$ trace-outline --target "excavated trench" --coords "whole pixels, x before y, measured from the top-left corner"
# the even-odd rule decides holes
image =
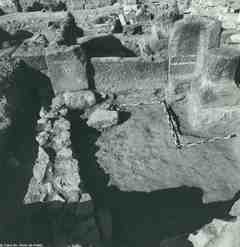
[[[92,204],[83,204],[75,203],[67,204],[58,202],[44,203],[37,203],[29,205],[23,205],[23,199],[27,189],[29,181],[32,175],[32,169],[37,155],[36,132],[36,127],[40,106],[48,107],[53,94],[49,78],[37,71],[26,67],[16,76],[15,89],[7,94],[14,107],[12,124],[8,132],[7,142],[2,153],[0,171],[0,217],[1,221],[0,230],[0,242],[12,242],[43,243],[52,246],[65,246],[69,243],[83,243],[96,242],[99,237],[108,244],[112,242],[114,246],[153,246],[170,247],[179,246],[183,247],[193,246],[187,240],[187,236],[215,218],[229,219],[228,213],[237,196],[230,201],[207,204],[202,203],[203,192],[198,188],[181,187],[175,189],[161,190],[149,193],[137,192],[123,192],[114,186],[108,187],[109,178],[99,166],[96,156],[98,149],[96,142],[102,133],[87,126],[86,120],[80,118],[81,112],[71,110],[68,117],[71,123],[71,138],[73,151],[79,162],[80,175],[93,199],[94,209]],[[131,112],[121,112],[119,125],[131,118]],[[91,228],[88,223],[89,219],[94,219],[96,229]],[[239,73],[235,76],[239,78]]]
[[[123,192],[115,187],[107,187],[108,177],[99,166],[95,156],[98,148],[95,144],[101,133],[92,128],[89,128],[84,121],[79,122],[79,113],[73,111],[70,118],[72,125],[72,139],[74,150],[78,157],[82,177],[88,190],[91,194],[94,200],[96,208],[96,213],[101,213],[101,210],[108,212],[112,219],[112,229],[107,229],[111,226],[98,218],[100,227],[102,227],[103,234],[108,234],[112,230],[114,244],[120,243],[124,246],[158,246],[162,242],[162,246],[179,246],[180,242],[182,246],[192,246],[186,239],[188,234],[195,231],[214,218],[220,218],[229,219],[228,213],[234,201],[205,204],[202,203],[202,191],[197,188],[192,188],[184,187],[173,189],[155,191],[150,193],[132,192]]]
[[[0,233],[1,242],[37,242],[61,246],[67,246],[68,240],[72,243],[97,241],[99,232],[102,240],[108,243],[113,241],[113,246],[192,246],[187,240],[187,235],[209,222],[214,218],[228,218],[228,212],[235,200],[208,204],[202,204],[202,191],[197,188],[190,188],[184,187],[147,193],[135,192],[122,192],[118,188],[108,185],[108,177],[99,166],[95,155],[98,149],[96,142],[102,133],[87,126],[86,121],[80,118],[81,111],[70,111],[68,117],[71,122],[71,136],[74,153],[79,162],[80,175],[93,199],[94,209],[91,204],[82,204],[74,203],[70,204],[58,203],[37,203],[29,205],[23,205],[23,199],[30,179],[32,175],[32,169],[37,153],[37,145],[35,141],[36,131],[36,123],[41,105],[47,108],[53,95],[49,78],[37,71],[26,67],[19,74],[15,75],[16,81],[14,90],[7,94],[10,101],[15,107],[12,113],[13,118],[4,152],[4,158],[1,163],[0,196],[0,216],[1,220]],[[120,116],[120,124],[129,119],[131,113],[123,112]],[[87,223],[90,218],[94,218],[96,223],[96,229],[90,229]]]
[[[20,217],[24,210],[23,205],[23,200],[29,181],[29,179],[32,174],[32,167],[36,158],[37,146],[35,141],[36,131],[36,125],[39,112],[41,105],[48,106],[52,95],[49,78],[37,71],[25,66],[23,66],[13,74],[9,84],[10,86],[5,89],[1,89],[1,93],[6,96],[8,103],[8,113],[11,120],[11,125],[7,130],[5,136],[1,136],[5,141],[1,153],[0,192],[1,207],[0,214],[1,219],[0,236],[0,240],[8,240],[21,239],[23,233],[18,230],[26,230],[22,225],[21,217]]]

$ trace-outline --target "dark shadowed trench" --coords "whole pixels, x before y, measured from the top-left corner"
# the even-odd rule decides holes
[[[49,81],[43,74],[30,70],[18,75],[18,84],[22,86],[17,89],[14,98],[21,107],[17,109],[11,130],[9,134],[7,147],[5,151],[5,158],[1,165],[0,182],[0,217],[1,221],[0,228],[0,240],[7,243],[11,242],[42,243],[52,246],[66,246],[72,243],[83,243],[87,244],[99,242],[99,237],[106,246],[178,246],[187,247],[192,245],[186,240],[188,234],[198,229],[214,218],[226,218],[233,201],[214,203],[206,205],[202,204],[202,191],[197,188],[189,188],[185,187],[148,193],[132,192],[121,192],[116,188],[107,186],[108,178],[100,168],[95,156],[97,149],[95,143],[101,133],[94,129],[87,126],[84,120],[80,119],[80,112],[71,111],[68,117],[71,121],[72,127],[71,132],[72,136],[73,150],[79,162],[80,174],[86,185],[88,192],[92,195],[93,203],[74,204],[54,203],[39,203],[23,206],[23,199],[30,179],[32,175],[32,167],[36,158],[37,147],[35,141],[37,116],[41,105],[48,106],[52,95]],[[35,82],[22,87],[23,83],[27,83]],[[123,114],[125,122],[126,114]],[[32,85],[41,85],[40,87]]]
[[[93,243],[99,244],[100,238],[104,246],[132,246],[145,247],[149,246],[172,247],[176,246],[187,247],[192,245],[187,240],[187,236],[209,222],[214,218],[228,219],[228,212],[237,197],[230,201],[213,203],[205,205],[202,202],[202,191],[198,188],[190,188],[184,187],[173,189],[157,191],[151,193],[129,192],[122,192],[114,187],[108,187],[108,177],[100,167],[95,156],[98,148],[95,144],[101,133],[94,129],[87,126],[85,121],[80,118],[81,112],[71,111],[68,116],[71,123],[71,132],[72,146],[75,156],[79,162],[80,175],[93,199],[93,203],[74,204],[66,204],[58,202],[50,203],[39,203],[28,205],[23,205],[23,199],[27,189],[29,181],[32,175],[32,169],[37,153],[37,145],[35,141],[36,131],[36,124],[41,104],[47,108],[53,95],[49,79],[39,72],[28,68],[16,76],[17,80],[15,94],[10,95],[17,106],[7,140],[6,149],[1,159],[0,174],[0,242],[14,242],[43,243],[50,246],[65,246],[76,243],[86,244]],[[130,117],[130,113],[123,113],[119,123],[126,121]],[[92,53],[87,55],[91,57]]]

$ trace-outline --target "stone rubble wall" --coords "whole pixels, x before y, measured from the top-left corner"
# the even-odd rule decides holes
[[[93,93],[84,91],[84,92],[62,94],[53,98],[50,111],[48,111],[41,109],[40,114],[40,118],[38,121],[38,128],[40,131],[36,139],[39,145],[38,154],[33,170],[33,176],[30,182],[28,190],[24,200],[26,204],[37,202],[59,201],[71,203],[72,202],[78,202],[86,200],[91,200],[91,196],[84,192],[84,190],[79,173],[79,168],[80,166],[75,158],[72,150],[70,136],[71,124],[67,118],[68,108],[73,109],[83,109],[92,106],[96,103],[95,98]]]

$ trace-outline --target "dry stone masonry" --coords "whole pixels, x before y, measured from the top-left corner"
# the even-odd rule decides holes
[[[83,109],[93,105],[96,103],[94,94],[87,91],[85,92],[71,93],[67,93],[57,96],[53,99],[50,111],[48,112],[43,109],[40,112],[40,118],[38,121],[38,127],[40,131],[37,137],[37,141],[39,145],[38,156],[35,164],[33,168],[33,177],[31,180],[28,191],[25,197],[25,203],[56,201],[76,202],[80,201],[83,191],[79,188],[83,188],[79,174],[79,165],[77,160],[73,156],[70,137],[71,124],[66,117],[68,109]],[[89,196],[84,195],[84,198],[92,198]]]
[[[41,202],[58,200],[62,201],[73,202],[79,201],[81,194],[79,187],[81,181],[80,180],[78,168],[78,162],[73,156],[71,148],[70,133],[70,122],[63,117],[67,114],[67,109],[62,107],[60,99],[55,99],[51,111],[47,113],[43,109],[40,113],[41,119],[37,122],[41,131],[37,136],[37,140],[39,144],[38,157],[33,168],[33,177],[31,180],[29,187],[29,191],[26,195],[25,199],[25,203]]]

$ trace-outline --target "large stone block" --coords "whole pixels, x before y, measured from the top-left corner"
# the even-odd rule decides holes
[[[213,219],[213,221],[203,227],[195,234],[190,234],[188,238],[192,243],[192,246],[195,247],[238,247],[240,244],[239,229],[240,231],[240,220],[238,216],[237,218],[231,221],[227,221],[218,219]]]
[[[203,75],[203,71],[206,60],[206,54],[210,48],[214,48],[219,47],[220,41],[221,23],[215,19],[211,18],[195,16],[189,16],[180,21],[176,22],[172,32],[170,36],[169,43],[169,85],[168,92],[170,96],[173,95],[186,92],[190,86],[190,82],[195,80]]]
[[[92,68],[95,85],[96,89],[100,91],[104,91],[117,92],[132,89],[143,89],[147,90],[161,88],[166,85],[167,81],[167,74],[168,62],[166,61],[158,62],[146,61],[141,58],[126,58],[108,57],[103,58],[92,58],[91,60],[93,68]]]
[[[76,91],[88,88],[88,82],[86,70],[87,66],[87,62],[86,57],[83,51],[80,46],[62,47],[50,47],[46,50],[46,59],[48,68],[48,72],[50,77],[55,94],[61,93],[67,91]]]
[[[192,83],[191,89],[188,93],[188,119],[191,126],[196,129],[203,131],[218,123],[218,126],[226,124],[230,119],[231,121],[225,129],[230,128],[233,123],[238,121],[240,114],[240,109],[239,104],[240,100],[239,81],[238,75],[239,71],[239,66],[240,54],[238,50],[227,48],[215,48],[208,51],[207,57],[202,79]],[[216,127],[216,134],[218,131]],[[237,126],[236,122],[234,126]]]
[[[67,4],[70,9],[78,10],[79,9],[91,9],[103,7],[107,6],[112,5],[112,0],[80,0],[67,0]]]
[[[206,55],[206,64],[205,71],[206,79],[209,80],[214,83],[218,83],[224,80],[233,81],[234,83],[235,79],[239,79],[240,78],[235,78],[238,68],[239,70],[240,55],[240,51],[236,49],[230,48],[216,48],[214,49],[210,49]]]

